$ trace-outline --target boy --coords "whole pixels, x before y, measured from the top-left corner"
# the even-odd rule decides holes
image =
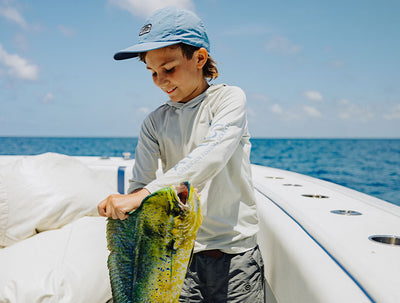
[[[100,215],[124,220],[129,211],[136,209],[147,195],[164,187],[186,181],[190,182],[201,192],[201,205],[203,220],[196,239],[193,259],[187,273],[179,302],[264,302],[263,283],[263,265],[260,252],[256,243],[257,219],[249,159],[250,145],[245,106],[245,95],[240,88],[223,85],[209,85],[206,78],[215,79],[219,73],[209,54],[209,41],[202,21],[193,12],[175,8],[164,8],[154,13],[147,21],[139,33],[139,43],[115,54],[114,59],[121,60],[139,56],[151,73],[155,85],[163,90],[171,99],[147,116],[143,122],[135,155],[135,163],[128,195],[111,195],[98,205]],[[159,157],[161,158],[163,175],[156,178]]]

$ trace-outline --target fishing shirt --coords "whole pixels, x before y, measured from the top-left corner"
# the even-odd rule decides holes
[[[162,188],[188,181],[199,190],[203,220],[197,235],[194,252],[213,249],[218,249],[227,253],[241,253],[256,246],[256,234],[258,230],[258,223],[249,156],[251,147],[246,114],[246,97],[243,91],[237,87],[221,84],[211,86],[204,92],[186,103],[167,102],[149,114],[143,121],[135,154],[135,162],[128,192],[144,187],[152,193]],[[159,159],[161,159],[162,174],[157,174]]]

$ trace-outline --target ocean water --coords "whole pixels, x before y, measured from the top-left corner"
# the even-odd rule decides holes
[[[400,139],[251,139],[252,144],[251,163],[293,171],[336,183],[379,198],[400,206]],[[138,138],[76,138],[0,137],[0,155],[34,155],[49,152],[61,153],[73,156],[122,156],[122,152],[131,152],[133,157]]]

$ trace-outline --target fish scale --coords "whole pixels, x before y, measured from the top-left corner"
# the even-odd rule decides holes
[[[177,302],[179,297],[196,237],[197,231],[202,221],[199,197],[188,181],[184,183],[187,193],[187,198],[185,204],[180,201],[176,187],[174,186],[164,188],[146,197],[139,208],[130,214],[127,219],[123,220],[108,219],[107,230],[108,248],[110,252],[108,263],[113,299],[114,303],[143,302]]]

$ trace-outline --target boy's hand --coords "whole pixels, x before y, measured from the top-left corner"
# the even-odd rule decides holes
[[[128,195],[118,194],[114,194],[109,196],[98,204],[98,212],[100,216],[109,217],[115,219],[119,219],[123,220],[128,217],[128,213],[138,208],[145,197],[151,193],[148,190],[144,188],[139,189]]]

